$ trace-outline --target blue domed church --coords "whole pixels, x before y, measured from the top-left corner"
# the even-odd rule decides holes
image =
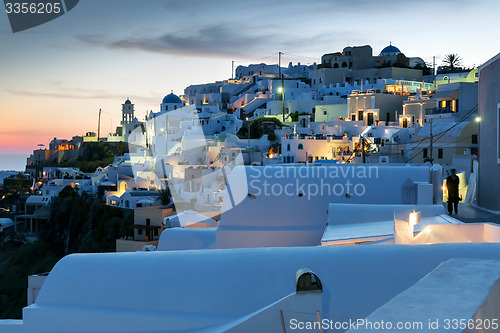
[[[172,92],[164,97],[161,104],[160,105],[160,112],[170,111],[175,110],[184,106],[184,105],[181,99],[176,95]]]
[[[410,66],[409,65],[409,60],[400,50],[400,49],[394,46],[390,42],[390,45],[383,48],[378,57],[376,61],[378,65],[398,65],[406,67]]]

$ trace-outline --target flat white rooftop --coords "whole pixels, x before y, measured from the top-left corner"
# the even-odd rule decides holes
[[[386,221],[370,222],[350,224],[330,225],[326,228],[323,236],[321,242],[322,245],[336,245],[358,243],[378,240],[394,236],[394,220],[388,220]],[[415,227],[415,233],[418,233],[430,225],[455,224],[460,224],[460,221],[445,215],[440,215],[432,217],[422,218],[420,222]]]

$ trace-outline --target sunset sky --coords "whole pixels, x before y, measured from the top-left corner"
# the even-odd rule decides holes
[[[98,109],[103,109],[102,132],[107,133],[119,124],[121,104],[129,97],[136,106],[137,117],[142,120],[147,110],[157,111],[162,98],[171,90],[180,95],[187,85],[226,79],[231,76],[231,61],[235,59],[236,65],[262,62],[277,63],[277,51],[285,52],[284,63],[299,61],[304,64],[318,62],[324,53],[340,51],[346,46],[371,45],[375,55],[391,41],[407,56],[418,56],[430,63],[435,55],[439,66],[446,53],[459,53],[465,66],[479,65],[500,52],[496,24],[500,3],[496,0],[447,0],[397,1],[332,0],[244,1],[155,0],[145,1],[119,0],[82,0],[73,10],[55,20],[35,28],[14,34],[11,30],[6,13],[0,12],[0,169],[24,169],[26,157],[39,144],[47,145],[53,137],[66,138],[97,130]]]

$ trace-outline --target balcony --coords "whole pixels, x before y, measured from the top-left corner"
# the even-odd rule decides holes
[[[455,113],[455,111],[452,111],[450,107],[446,106],[448,107],[440,107],[426,108],[425,110],[425,114],[427,115],[438,114],[451,113]]]

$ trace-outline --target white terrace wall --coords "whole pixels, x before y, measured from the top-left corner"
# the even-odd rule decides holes
[[[304,246],[319,245],[328,220],[328,207],[329,203],[400,204],[404,203],[404,183],[408,181],[427,183],[430,178],[429,166],[385,166],[364,164],[358,165],[324,166],[301,166],[237,167],[233,170],[229,179],[228,190],[223,201],[221,223],[216,233],[216,248],[254,247],[267,246]]]

